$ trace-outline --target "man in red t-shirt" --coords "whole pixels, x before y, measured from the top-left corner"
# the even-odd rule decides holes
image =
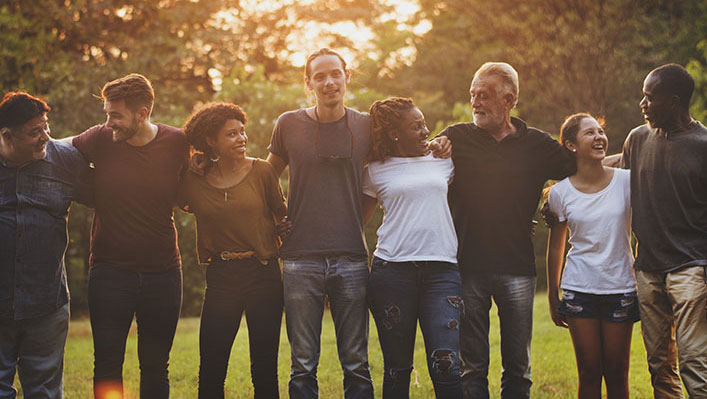
[[[150,117],[155,94],[148,79],[138,74],[130,74],[106,83],[101,92],[107,119],[104,124],[92,127],[74,138],[72,144],[95,166],[95,213],[92,225],[88,300],[94,344],[94,396],[98,398],[111,397],[117,392],[122,396],[122,370],[127,336],[134,316],[138,326],[138,354],[141,373],[140,398],[169,398],[168,360],[180,311],[182,290],[181,263],[172,211],[175,204],[178,184],[186,161],[187,147],[185,136],[178,128],[151,122]]]

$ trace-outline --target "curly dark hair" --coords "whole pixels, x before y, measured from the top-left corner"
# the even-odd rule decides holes
[[[189,118],[184,127],[184,132],[188,142],[193,149],[204,154],[210,158],[217,156],[207,142],[206,137],[215,138],[217,134],[222,128],[228,120],[235,119],[246,125],[247,121],[247,115],[239,106],[231,103],[220,102],[218,103],[210,103],[205,105],[193,113]]]
[[[383,161],[392,154],[395,144],[389,134],[392,131],[398,129],[402,117],[405,112],[416,107],[411,98],[394,97],[376,101],[371,106],[369,112],[371,120],[372,149],[370,155],[369,161]]]

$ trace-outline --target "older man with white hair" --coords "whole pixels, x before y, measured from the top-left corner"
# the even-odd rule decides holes
[[[489,333],[489,312],[492,300],[497,304],[500,323],[502,364],[501,398],[530,398],[530,347],[532,332],[532,314],[536,275],[532,239],[533,218],[545,182],[549,179],[562,179],[574,171],[574,161],[567,151],[547,133],[527,126],[525,122],[509,115],[519,99],[518,73],[507,63],[487,62],[475,72],[470,91],[474,122],[455,124],[441,133],[452,141],[455,176],[449,192],[450,205],[459,241],[459,260],[465,309],[460,326],[461,341],[462,379],[465,398],[488,398]]]

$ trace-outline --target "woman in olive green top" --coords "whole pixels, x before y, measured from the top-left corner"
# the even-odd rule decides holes
[[[223,398],[225,380],[231,348],[245,311],[249,333],[252,378],[256,398],[278,398],[277,360],[283,304],[281,275],[277,258],[279,242],[274,221],[284,218],[286,207],[275,171],[267,161],[246,156],[246,115],[237,105],[224,103],[209,104],[193,114],[185,126],[184,130],[192,149],[205,154],[211,161],[203,177],[189,171],[181,183],[179,199],[184,210],[195,214],[197,227],[197,250],[200,263],[207,264],[206,281],[207,285],[202,309],[200,334],[199,398]]]

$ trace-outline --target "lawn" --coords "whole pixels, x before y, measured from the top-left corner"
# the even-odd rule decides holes
[[[534,333],[532,351],[533,379],[532,398],[567,398],[576,397],[576,369],[573,349],[568,331],[554,326],[548,316],[546,296],[542,294],[536,297]],[[91,397],[92,383],[92,341],[88,320],[74,320],[71,324],[67,345],[64,383],[66,399],[82,399]],[[198,319],[187,318],[180,321],[171,356],[170,374],[172,398],[196,398],[198,363]],[[319,371],[320,398],[343,398],[341,373],[337,358],[333,326],[330,316],[326,314],[324,320],[321,361]],[[237,337],[232,354],[226,385],[226,397],[231,398],[251,398],[253,394],[250,381],[247,336],[247,331],[244,321]],[[636,323],[631,354],[630,389],[632,398],[651,398],[650,378],[647,369],[644,350],[640,335],[640,325]],[[433,390],[427,371],[423,341],[418,329],[414,368],[410,393],[412,398],[434,398]],[[138,371],[135,328],[129,337],[124,372],[126,398],[138,399]],[[493,307],[490,340],[491,345],[490,386],[492,397],[498,397],[500,381],[500,361],[498,323]],[[376,392],[376,397],[380,397],[382,378],[382,358],[375,328],[371,318],[370,341],[370,366]],[[281,397],[286,398],[289,369],[289,347],[283,324],[280,346],[279,377]]]

